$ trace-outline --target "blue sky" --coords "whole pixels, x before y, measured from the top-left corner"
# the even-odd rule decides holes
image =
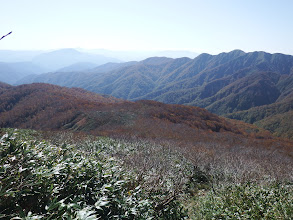
[[[17,50],[32,50],[67,48],[105,49],[114,50],[187,50],[200,53],[204,52],[214,54],[230,51],[234,49],[241,49],[247,52],[254,51],[266,51],[272,53],[281,52],[279,53],[293,54],[293,0],[288,0],[7,0],[1,1],[0,14],[0,36],[4,35],[13,30],[12,34],[0,41],[0,49]]]

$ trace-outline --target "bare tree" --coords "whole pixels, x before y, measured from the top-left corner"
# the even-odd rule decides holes
[[[12,32],[12,31],[7,34],[1,37],[0,40],[1,40],[5,37],[11,34]]]

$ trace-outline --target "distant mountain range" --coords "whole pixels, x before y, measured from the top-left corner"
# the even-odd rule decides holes
[[[33,58],[32,62],[43,67],[44,67],[50,71],[55,71],[58,69],[78,63],[85,62],[89,62],[95,64],[96,66],[110,62],[121,62],[120,60],[113,58],[106,57],[102,55],[93,54],[85,53],[80,52],[74,49],[60,49],[62,50],[58,50],[46,53],[41,54]]]
[[[74,49],[60,49],[62,50],[50,51],[14,51],[0,50],[0,81],[12,84],[24,77],[30,75],[35,74],[37,75],[42,73],[58,71],[75,71],[88,70],[105,63],[112,62],[121,62],[120,60],[113,58],[106,57],[101,55],[84,53],[78,51]]]
[[[256,52],[246,53],[240,50],[235,50],[228,53],[223,53],[216,55],[202,54],[193,59],[187,58],[181,58],[175,59],[163,57],[152,57],[139,62],[128,63],[128,65],[122,64],[111,64],[109,69],[104,69],[100,66],[97,70],[70,72],[57,72],[28,77],[18,82],[19,83],[45,82],[68,87],[80,87],[93,92],[110,95],[119,98],[130,100],[150,99],[166,103],[192,105],[202,107],[216,114],[239,119],[254,123],[271,116],[270,114],[265,114],[257,120],[253,120],[247,117],[253,114],[247,113],[244,119],[244,113],[235,113],[241,111],[247,111],[258,106],[266,106],[270,109],[272,104],[285,103],[290,106],[293,86],[293,57],[289,55],[279,54],[271,54],[264,52]],[[265,123],[260,121],[259,125],[263,126],[274,132],[277,126],[266,125],[266,123],[274,123],[273,118]],[[282,115],[292,110],[288,107],[286,111],[281,113]],[[278,134],[282,136],[292,137],[289,135]],[[293,122],[288,122],[290,127]],[[283,117],[278,114],[278,118]]]
[[[19,50],[21,51],[15,50],[0,50],[0,62],[21,62],[29,62],[35,57],[43,53],[49,52],[47,51],[43,51],[39,50],[33,51],[35,50]]]
[[[182,50],[174,50],[154,51],[114,51],[102,49],[88,49],[90,50],[82,49],[76,49],[79,51],[88,53],[99,54],[109,57],[112,57],[126,62],[133,61],[140,61],[146,59],[150,57],[166,57],[175,58],[188,57],[193,59],[194,58],[200,54],[194,52]]]
[[[28,75],[59,71],[61,72],[80,71],[84,71],[92,69],[100,65],[108,63],[119,63],[127,61],[135,61],[144,59],[150,56],[163,56],[178,57],[187,56],[194,57],[198,54],[187,51],[150,51],[146,52],[140,51],[122,51],[96,50],[74,49],[68,48],[70,49],[63,49],[51,51],[20,51],[0,50],[0,81],[12,84],[24,77]]]
[[[31,62],[17,62],[13,63],[5,62],[0,62],[0,81],[5,82],[10,84],[14,84],[17,80],[19,80],[24,77],[33,74],[38,74],[46,72],[45,69]]]

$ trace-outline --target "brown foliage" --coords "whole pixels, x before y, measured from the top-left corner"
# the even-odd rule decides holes
[[[42,129],[54,129],[63,127],[67,123],[78,117],[83,111],[94,109],[101,105],[120,101],[114,98],[106,98],[96,94],[84,91],[86,90],[72,88],[72,89],[46,84],[33,84],[29,85],[23,85],[9,88],[0,92],[0,127],[16,127]]]
[[[200,143],[211,143],[228,148],[237,146],[274,148],[291,155],[293,151],[292,142],[275,138],[267,131],[258,129],[257,127],[241,122],[233,120],[228,120],[210,113],[206,110],[197,107],[178,105],[165,104],[153,101],[140,101],[134,102],[124,101],[110,97],[104,97],[81,89],[60,87],[47,84],[31,84],[14,87],[10,87],[5,90],[0,91],[0,127],[12,127],[27,128],[47,130],[55,130],[59,129],[85,132],[96,135],[109,136],[119,136],[136,137],[148,139],[175,141],[177,146],[184,146],[193,145],[200,146]]]
[[[3,90],[13,87],[11,85],[1,82],[0,83],[0,93],[2,89]]]

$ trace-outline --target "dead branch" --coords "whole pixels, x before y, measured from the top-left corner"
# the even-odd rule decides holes
[[[1,40],[5,37],[11,34],[12,32],[12,31],[7,34],[1,37],[0,40]]]

